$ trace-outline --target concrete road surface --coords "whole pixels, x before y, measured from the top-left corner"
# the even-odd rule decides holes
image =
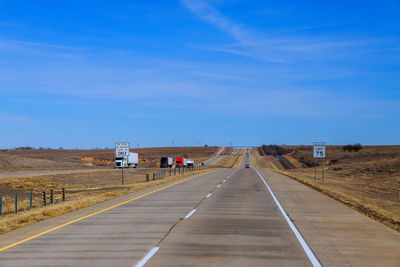
[[[167,236],[155,246],[160,248],[155,255],[149,260],[146,266],[312,266],[302,247],[275,204],[262,181],[254,170],[242,168],[231,176],[223,180],[220,187],[213,191],[211,196],[199,204],[192,215],[175,226]]]
[[[253,169],[245,169],[243,160],[240,169],[222,169],[197,177],[188,178],[132,194],[11,232],[0,237],[0,266],[133,266],[147,261],[148,266],[188,266],[192,265],[203,266],[227,265],[232,266],[310,266],[311,264],[303,248],[280,212],[263,182]]]

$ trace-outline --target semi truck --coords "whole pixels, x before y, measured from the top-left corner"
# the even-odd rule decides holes
[[[126,157],[116,156],[115,160],[115,164],[114,168],[136,168],[138,164],[138,153],[130,152],[129,153],[128,157]]]
[[[173,158],[171,157],[161,157],[160,164],[160,168],[172,168],[173,164]]]
[[[187,162],[187,167],[194,167],[194,161],[190,159],[188,159]]]
[[[176,158],[176,168],[186,168],[187,166],[187,161],[189,161],[185,158],[181,157],[180,158]]]

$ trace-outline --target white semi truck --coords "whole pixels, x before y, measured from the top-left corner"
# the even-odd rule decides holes
[[[130,152],[129,153],[128,157],[123,157],[116,155],[115,162],[115,168],[136,168],[138,164],[138,153]]]
[[[190,167],[194,167],[194,161],[190,159],[188,159],[187,162],[187,167],[189,168]]]

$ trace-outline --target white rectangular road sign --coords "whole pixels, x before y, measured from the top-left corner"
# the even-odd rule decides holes
[[[314,142],[313,147],[314,154],[314,158],[325,158],[326,156],[326,143],[324,142]]]
[[[116,157],[122,157],[127,158],[129,155],[129,148],[130,144],[127,142],[119,142],[121,143],[116,143],[115,146],[116,153]]]

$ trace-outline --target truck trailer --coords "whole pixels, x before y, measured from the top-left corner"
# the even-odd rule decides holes
[[[187,167],[194,167],[194,161],[190,159],[188,159],[187,162]]]
[[[138,153],[130,152],[129,153],[128,157],[124,157],[116,156],[115,160],[115,164],[114,168],[136,168],[138,164]]]
[[[187,166],[187,161],[189,161],[185,158],[181,157],[180,158],[176,158],[176,168],[186,168]]]
[[[172,168],[173,164],[173,158],[171,157],[161,157],[160,164],[160,168]]]

